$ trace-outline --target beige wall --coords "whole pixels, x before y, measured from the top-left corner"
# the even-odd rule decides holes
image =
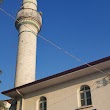
[[[38,103],[39,99],[41,96],[45,96],[47,99],[47,110],[74,110],[80,107],[80,103],[78,91],[79,91],[81,85],[89,85],[91,89],[92,101],[92,103],[93,107],[82,109],[85,110],[91,110],[96,108],[98,110],[110,110],[110,84],[108,84],[108,78],[103,78],[107,75],[103,73],[96,73],[94,74],[93,74],[73,80],[57,85],[52,86],[48,88],[43,89],[30,94],[27,94],[24,99],[23,104],[23,110],[38,110]],[[104,71],[107,73],[109,70]]]

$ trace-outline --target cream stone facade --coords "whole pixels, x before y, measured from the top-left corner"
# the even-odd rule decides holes
[[[87,110],[110,110],[110,55],[109,57],[102,59],[98,60],[94,62],[89,63],[90,67],[86,66],[88,65],[83,65],[79,67],[74,68],[52,76],[39,80],[33,82],[4,92],[2,93],[13,98],[17,100],[17,106],[16,110],[82,110],[80,109]],[[81,99],[80,94],[81,94],[80,90],[83,85],[87,85],[90,87],[91,99],[92,103],[88,105],[81,106]],[[41,109],[40,106],[40,99],[41,97],[45,97],[46,99],[46,105],[47,103],[46,109]]]
[[[87,108],[84,107],[84,110],[95,110],[93,109],[100,110],[110,110],[110,86],[108,78],[104,78],[108,75],[101,73],[95,73],[90,75],[89,75],[73,80],[68,81],[63,83],[48,87],[31,93],[24,96],[23,101],[23,110],[40,110],[39,107],[39,100],[41,96],[45,96],[47,99],[47,110],[72,110],[81,109],[80,100],[80,96],[79,92],[80,88],[82,85],[86,85],[90,86],[92,99],[92,105],[86,107],[89,107]],[[109,70],[105,70],[105,72],[106,72],[110,71],[110,68]],[[20,110],[18,106],[17,110]]]

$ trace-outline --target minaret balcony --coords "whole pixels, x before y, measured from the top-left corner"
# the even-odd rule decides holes
[[[24,24],[29,23],[32,21],[32,24],[34,21],[35,24],[33,25],[36,25],[39,30],[40,30],[40,29],[42,25],[42,17],[41,13],[40,13],[35,10],[28,8],[23,8],[25,9],[21,9],[18,13],[16,19],[15,25],[18,30],[19,28],[19,27],[21,24],[21,22],[24,23]],[[28,21],[29,19],[29,22]],[[23,21],[24,21],[25,22],[23,22]],[[27,21],[27,22],[26,23],[26,21]]]

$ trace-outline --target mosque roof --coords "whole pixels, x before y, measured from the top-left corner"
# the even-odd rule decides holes
[[[51,76],[38,80],[35,81],[21,86],[17,87],[14,88],[6,91],[3,91],[2,94],[3,94],[10,97],[15,99],[19,97],[21,97],[20,94],[22,95],[22,96],[32,92],[45,88],[61,83],[71,80],[88,75],[93,73],[97,73],[99,69],[100,70],[102,70],[98,72],[100,72],[105,69],[106,69],[110,68],[110,56],[103,58],[89,63],[87,64],[82,65],[71,69]]]

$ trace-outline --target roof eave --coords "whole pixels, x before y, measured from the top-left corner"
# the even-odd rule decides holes
[[[58,82],[60,83],[64,81],[62,79],[61,81],[60,77],[63,77],[63,79],[68,76],[68,79],[66,78],[68,80],[64,80],[65,81],[70,80],[71,80],[72,76],[73,78],[73,79],[81,77],[85,75],[87,75],[87,73],[85,74],[80,74],[82,73],[78,74],[74,74],[80,71],[83,71],[87,69],[91,70],[91,74],[93,70],[93,72],[97,72],[96,71],[93,67],[93,66],[97,66],[96,67],[101,69],[102,70],[110,67],[109,64],[110,66],[110,56],[90,63],[89,64],[89,65],[86,64],[72,69],[62,72],[58,74],[53,75],[39,80],[26,84],[19,87],[14,88],[3,92],[1,93],[3,94],[13,98],[19,97],[19,94],[15,91],[17,90],[21,91],[26,89],[29,88],[36,86],[38,89],[38,87],[39,85],[42,86],[42,88],[39,88],[40,89],[44,88],[43,87],[42,84],[44,85],[44,87],[48,87],[50,84],[49,82],[56,80],[60,81]],[[55,84],[57,83],[53,83],[53,85]],[[46,85],[47,82],[48,85]],[[89,66],[90,65],[92,66]],[[104,66],[101,66],[102,65]],[[70,74],[71,73],[73,74]],[[77,76],[78,75],[80,76]],[[44,84],[45,82],[45,85]]]

